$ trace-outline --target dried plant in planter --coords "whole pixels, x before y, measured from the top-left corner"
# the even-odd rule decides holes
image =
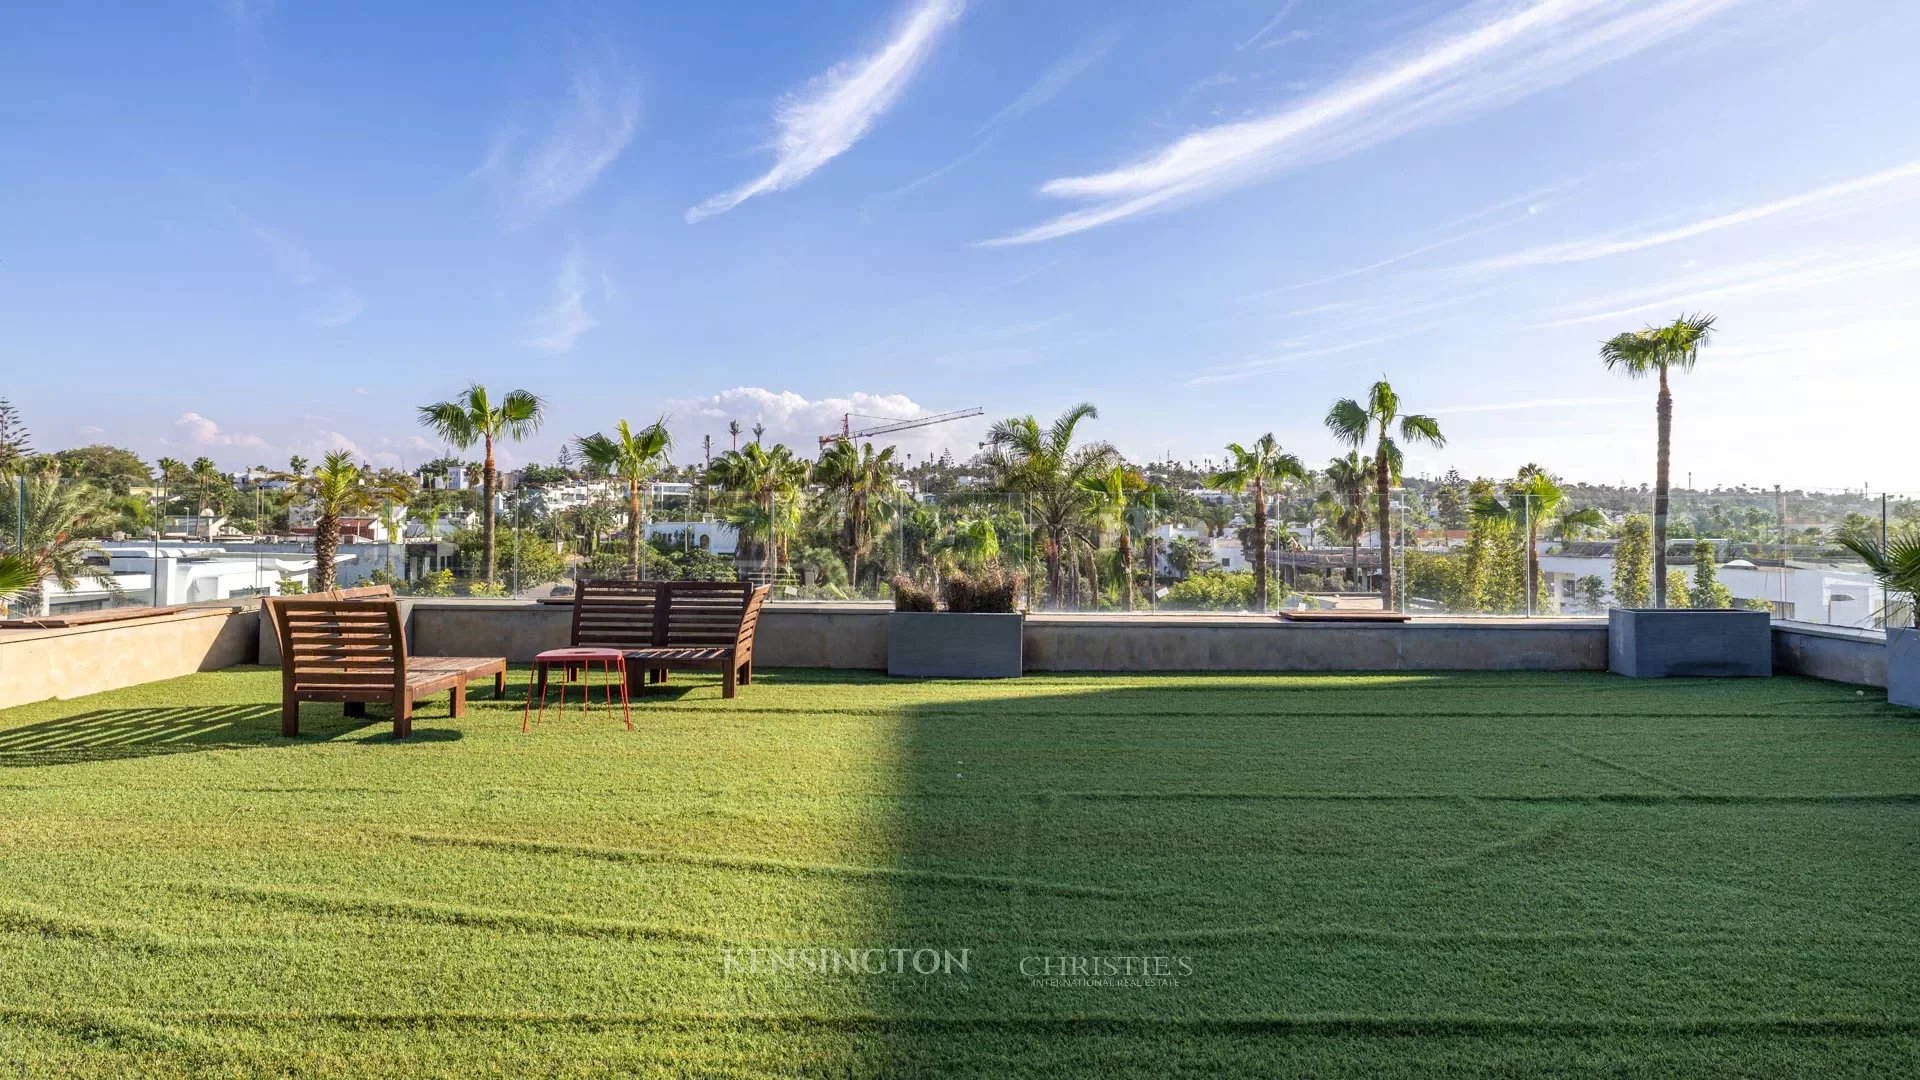
[[[938,610],[937,600],[933,591],[909,576],[902,574],[895,576],[892,582],[895,610],[913,612],[933,612]]]
[[[1018,610],[1018,602],[1025,586],[1025,575],[995,567],[989,567],[970,573],[954,574],[941,586],[947,610],[956,613],[1012,613]]]

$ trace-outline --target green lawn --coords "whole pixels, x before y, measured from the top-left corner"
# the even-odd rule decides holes
[[[1914,1074],[1920,1062],[1920,718],[1849,688],[1803,680],[1632,682],[1605,676],[1037,677],[997,684],[912,683],[855,675],[768,672],[729,703],[708,678],[638,704],[633,734],[605,712],[570,713],[522,736],[517,705],[480,701],[462,722],[430,706],[410,742],[312,705],[301,739],[277,738],[278,672],[240,669],[0,713],[0,1071],[10,1075],[819,1075],[1516,1074]],[[727,970],[727,948],[968,949],[964,973],[769,975]],[[1022,957],[1170,957],[1176,985],[1054,985],[1022,976]]]

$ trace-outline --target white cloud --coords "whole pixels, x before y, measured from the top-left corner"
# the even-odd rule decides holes
[[[1461,265],[1463,271],[1484,271],[1588,261],[1643,250],[1835,202],[1849,202],[1856,197],[1920,178],[1920,159],[1899,166],[1758,205],[1747,207],[1660,231],[1616,238],[1606,236],[1535,247]],[[1920,184],[1903,194],[1920,194]]]
[[[532,320],[531,335],[525,343],[542,352],[557,354],[570,351],[579,337],[598,323],[586,309],[588,276],[582,251],[576,247],[564,259],[554,281],[552,299],[548,307]]]
[[[194,412],[189,412],[181,415],[175,422],[175,427],[179,429],[189,445],[202,448],[229,447],[244,447],[261,448],[267,445],[266,440],[251,433],[225,431],[213,420]]]
[[[641,107],[639,90],[631,78],[613,66],[586,65],[574,72],[567,101],[552,119],[543,137],[517,158],[523,139],[518,127],[506,126],[492,135],[484,160],[470,175],[491,179],[501,197],[529,216],[566,205],[592,187],[604,171],[620,157],[638,129]]]
[[[1186,136],[1145,157],[1103,173],[1051,179],[1040,190],[1050,196],[1095,200],[1096,204],[985,244],[1029,243],[1069,235],[1351,153],[1411,132],[1461,120],[1559,84],[1684,32],[1742,0],[1538,0],[1521,7],[1485,0],[1418,41],[1373,57],[1347,78],[1304,100],[1257,119],[1214,125]]]
[[[811,457],[817,450],[819,436],[841,431],[844,416],[851,412],[854,430],[925,415],[930,412],[906,395],[856,392],[848,396],[811,399],[790,390],[775,391],[759,387],[737,387],[709,396],[670,402],[666,408],[682,455],[688,458],[699,452],[701,435],[712,434],[716,455],[731,447],[726,424],[735,419],[742,425],[741,443],[750,442],[752,425],[765,424],[764,444],[783,442],[802,455]],[[959,457],[975,443],[984,429],[984,418],[942,424],[874,438],[876,446],[898,445],[901,455],[931,453],[950,447]]]
[[[960,17],[962,0],[923,0],[902,23],[894,38],[877,52],[854,63],[840,63],[811,81],[803,91],[783,98],[776,108],[777,135],[770,147],[777,157],[771,169],[756,179],[705,201],[685,212],[690,224],[727,211],[752,197],[790,188],[855,144],[897,100],[930,53],[942,31]]]

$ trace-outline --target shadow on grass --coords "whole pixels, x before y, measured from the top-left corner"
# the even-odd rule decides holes
[[[279,735],[279,705],[247,702],[243,704],[178,707],[153,707],[93,710],[0,731],[0,767],[29,767],[130,759],[213,750],[288,747],[333,740],[392,745],[389,718],[376,708],[367,717],[345,717],[336,705],[324,713],[324,707],[307,706],[302,715],[303,734],[290,740]],[[462,737],[457,729],[419,726],[403,744],[451,741]]]
[[[1602,1059],[1671,1054],[1686,1073],[1722,1057],[1756,1073],[1819,1065],[1823,1050],[1760,1041],[1775,1012],[1835,1024],[1849,1051],[1883,1064],[1887,1040],[1872,1032],[1853,1038],[1834,1017],[1883,1014],[1903,1037],[1915,1019],[1877,1003],[1904,998],[1905,968],[1838,941],[1911,940],[1860,894],[1890,903],[1897,890],[1876,886],[1902,845],[1864,824],[1883,809],[1777,810],[1752,791],[1820,798],[1866,783],[1903,784],[1879,758],[1889,734],[1844,691],[1795,684],[1810,704],[1779,708],[1854,739],[1812,761],[1798,740],[1748,730],[1745,718],[1673,731],[1705,698],[1758,699],[1747,687],[1436,675],[1408,682],[1231,681],[1123,687],[1049,685],[1009,699],[950,684],[899,710],[885,791],[891,852],[866,881],[863,925],[825,946],[880,949],[887,972],[820,989],[826,1012],[849,1005],[875,1027],[848,1064],[852,1075],[1062,1075],[1273,1074],[1296,1062],[1309,1074],[1382,1075],[1407,1055],[1418,1072],[1554,1071],[1600,1043]],[[1786,874],[1834,849],[1850,851],[1837,884],[1796,899],[1728,893],[1752,877]],[[1764,974],[1771,933],[1812,923],[1790,976]],[[1737,800],[1725,806],[1693,807],[1653,771]],[[1546,686],[1558,687],[1587,722],[1536,717]],[[1752,1001],[1718,990],[1744,977],[1764,986]],[[1435,699],[1453,699],[1464,720],[1434,722]],[[1644,808],[1594,801],[1611,792],[1646,800]],[[1614,691],[1605,704],[1576,700],[1594,690]],[[1650,966],[1662,984],[1655,993],[1640,982]],[[1682,930],[1725,937],[1702,946]]]

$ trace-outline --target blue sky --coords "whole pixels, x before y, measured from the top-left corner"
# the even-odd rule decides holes
[[[1719,313],[1724,333],[1677,389],[1676,471],[1701,483],[1920,489],[1906,418],[1920,389],[1920,64],[1920,5],[1872,0],[1511,0],[1503,3],[1234,0],[1190,4],[995,0],[793,4],[208,3],[9,6],[0,22],[0,392],[24,411],[43,449],[98,440],[241,467],[345,445],[387,465],[433,457],[412,410],[476,380],[549,398],[548,429],[508,458],[550,460],[565,437],[669,413],[684,461],[732,418],[805,446],[848,411],[885,416],[983,405],[991,417],[1096,402],[1102,418],[1087,429],[1138,457],[1201,458],[1267,430],[1314,463],[1336,451],[1318,423],[1328,404],[1388,374],[1412,409],[1439,413],[1451,444],[1411,456],[1412,469],[1506,475],[1531,460],[1578,479],[1639,482],[1652,477],[1652,389],[1605,374],[1595,344],[1610,333],[1699,308]],[[902,452],[970,451],[984,425],[961,423],[901,438]]]

